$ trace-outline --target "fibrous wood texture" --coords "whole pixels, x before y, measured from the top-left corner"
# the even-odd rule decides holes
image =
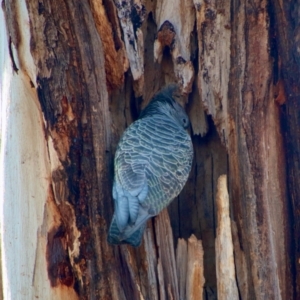
[[[227,180],[226,175],[221,175],[218,180],[216,201],[217,207],[217,217],[216,246],[216,270],[217,280],[218,300],[235,300],[239,299],[237,286],[236,281],[235,267],[233,251],[233,245],[231,231],[231,223],[229,215],[229,197],[227,189]]]
[[[49,178],[50,174],[50,168],[47,145],[43,128],[43,118],[36,90],[34,86],[36,79],[36,71],[30,51],[29,37],[30,32],[28,12],[24,2],[16,1],[13,8],[4,6],[4,11],[19,20],[14,24],[8,24],[7,33],[5,26],[1,26],[1,68],[2,72],[1,97],[2,118],[1,153],[1,252],[3,284],[2,291],[4,299],[28,299],[41,298],[48,299],[61,298],[78,299],[76,292],[67,284],[63,290],[52,289],[48,276],[48,266],[46,257],[47,247],[47,234],[52,228],[57,227],[60,222],[53,200]],[[55,245],[62,255],[58,263],[65,261],[66,249],[61,243]],[[59,267],[62,276],[69,266],[67,263]],[[1,11],[1,23],[4,24],[3,16]],[[14,28],[14,36],[11,32]],[[10,31],[11,40],[8,37]],[[5,43],[6,38],[9,44]]]
[[[203,288],[205,281],[204,275],[203,260],[203,249],[201,240],[197,240],[197,239],[193,234],[188,240],[188,254],[187,261],[186,286],[186,297],[182,299],[187,299],[196,300],[196,299],[203,300]]]
[[[50,299],[189,299],[230,299],[238,298],[234,287],[234,296],[226,296],[225,280],[236,278],[239,299],[296,299],[300,297],[299,240],[300,224],[299,219],[300,179],[299,168],[300,137],[299,130],[299,3],[276,1],[170,1],[67,0],[11,1],[3,0],[0,18],[1,168],[0,176],[2,273],[4,299],[39,298]],[[195,156],[191,174],[181,195],[157,218],[149,222],[141,248],[136,249],[125,245],[109,246],[106,240],[107,225],[112,215],[111,187],[113,176],[113,157],[119,137],[161,86],[176,81],[182,85],[187,111],[190,117]],[[218,177],[227,173],[229,198],[224,231],[218,225],[224,211],[216,199],[227,199],[226,183],[218,184]],[[224,244],[229,245],[230,255],[226,256],[220,250]],[[218,276],[230,267],[230,277]],[[221,236],[227,237],[229,242],[222,242]]]
[[[163,0],[158,2],[157,3],[155,14],[155,20],[158,27],[157,37],[154,44],[154,57],[158,62],[162,62],[163,52],[166,46],[170,49],[174,68],[174,72],[177,79],[181,84],[185,93],[190,93],[194,77],[194,68],[192,63],[190,60],[191,56],[190,35],[194,27],[195,17],[192,0],[185,1],[184,3],[179,0],[171,1]],[[184,14],[179,12],[184,8]]]
[[[270,12],[273,28],[274,56],[276,60],[275,71],[274,77],[276,85],[280,87],[276,99],[282,106],[283,127],[285,132],[287,171],[288,195],[291,205],[292,216],[291,217],[292,227],[287,241],[291,255],[292,270],[295,270],[295,280],[293,284],[297,297],[300,297],[300,266],[299,262],[300,254],[300,244],[299,240],[300,228],[299,207],[300,209],[300,167],[299,163],[300,143],[300,134],[299,130],[300,122],[300,101],[299,103],[300,87],[300,62],[299,41],[300,35],[299,12],[299,3],[295,3],[283,1],[273,1]]]

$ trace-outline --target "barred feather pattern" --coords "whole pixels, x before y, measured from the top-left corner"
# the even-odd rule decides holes
[[[149,218],[156,215],[163,209],[179,194],[186,182],[190,172],[193,158],[193,148],[190,136],[187,132],[174,118],[170,118],[163,114],[152,114],[139,119],[126,129],[120,141],[116,152],[114,165],[115,169],[115,174],[113,186],[113,195],[115,206],[115,211],[108,234],[108,241],[113,244],[127,243],[137,247],[141,242],[146,223]],[[186,113],[182,110],[187,119]]]

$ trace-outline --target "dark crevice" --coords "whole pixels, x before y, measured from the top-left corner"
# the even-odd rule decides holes
[[[9,44],[8,42],[9,48],[9,53],[11,60],[13,69],[17,74],[19,70],[17,67],[16,63],[14,59],[12,47],[12,40],[10,36],[9,38]]]
[[[300,107],[295,103],[299,102],[299,86],[299,62],[293,52],[293,46],[297,43],[292,39],[289,38],[293,36],[295,25],[299,19],[297,16],[294,22],[292,12],[293,6],[299,9],[299,5],[286,2],[282,8],[278,2],[270,1],[268,7],[268,11],[270,18],[270,41],[271,49],[270,53],[273,59],[273,64],[274,84],[283,79],[284,87],[286,94],[286,103],[280,106],[280,122],[281,130],[284,140],[284,154],[286,161],[286,185],[287,189],[286,210],[286,219],[289,235],[286,235],[287,265],[286,278],[291,277],[291,282],[286,282],[286,287],[292,290],[289,294],[296,299],[299,299],[299,284],[300,280],[299,257],[300,250],[299,237],[299,220],[297,211],[299,211],[299,202],[296,195],[297,191],[297,186],[297,180],[293,172],[297,169],[294,158],[300,155],[294,155],[297,150],[297,140],[299,141],[298,129],[297,123],[300,123],[300,116],[296,117],[294,113]]]

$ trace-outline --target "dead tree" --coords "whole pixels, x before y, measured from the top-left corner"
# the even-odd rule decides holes
[[[164,0],[160,1],[76,0],[55,1],[3,0],[0,21],[1,160],[0,165],[2,299],[217,299],[298,299],[300,295],[300,242],[300,158],[300,105],[299,4],[286,1],[236,1]],[[180,82],[186,95],[186,109],[190,117],[195,156],[191,174],[183,191],[170,207],[148,223],[141,247],[111,246],[106,241],[107,227],[113,212],[111,189],[113,176],[113,158],[117,143],[124,129],[132,122],[158,89],[170,82]]]

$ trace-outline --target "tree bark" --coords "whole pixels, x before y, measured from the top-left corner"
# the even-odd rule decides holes
[[[1,159],[0,164],[1,235],[1,274],[3,299],[180,299],[253,299],[298,299],[300,295],[300,246],[298,237],[300,233],[299,210],[300,188],[299,158],[300,148],[299,80],[300,76],[298,3],[276,1],[204,1],[200,0],[172,1],[66,0],[62,1],[44,0],[3,0],[0,18]],[[179,82],[185,95],[185,106],[191,121],[191,132],[195,156],[191,173],[185,188],[166,210],[149,222],[141,246],[136,249],[126,245],[112,246],[106,242],[107,229],[113,212],[111,191],[113,176],[113,158],[119,138],[127,126],[133,122],[158,89],[170,82]],[[223,182],[222,173],[227,175],[228,183]],[[227,200],[228,211],[220,204]],[[230,254],[223,253],[225,244]]]

